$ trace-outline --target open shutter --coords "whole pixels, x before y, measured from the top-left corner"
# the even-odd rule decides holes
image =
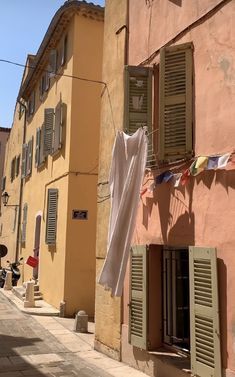
[[[38,128],[36,130],[36,139],[35,156],[35,166],[38,167],[40,163],[40,140],[41,130],[42,129]]]
[[[147,349],[147,246],[134,246],[131,248],[130,265],[130,284],[129,325],[129,342],[135,346],[143,349]]]
[[[44,152],[44,156],[51,154],[52,150],[53,131],[54,119],[54,109],[52,108],[46,108],[44,111],[44,143],[43,148]]]
[[[62,132],[63,120],[63,116],[62,112],[63,106],[62,102],[60,101],[57,105],[55,109],[55,125],[54,130],[53,149],[53,153],[57,152],[61,147],[62,145]]]
[[[28,145],[27,160],[26,167],[27,165],[26,170],[26,175],[29,176],[31,174],[32,170],[32,162],[33,146],[33,137],[29,140]]]
[[[57,219],[57,215],[58,195],[58,189],[49,189],[48,192],[48,197],[47,214],[46,235],[46,243],[49,244],[55,244],[56,242],[56,235]]]
[[[10,176],[11,182],[14,180],[15,176],[16,159],[16,157],[14,157],[11,162],[11,172]]]
[[[162,48],[160,52],[160,96],[159,111],[160,115],[159,120],[159,160],[175,160],[180,158],[192,156],[192,125],[193,121],[192,110],[192,82],[193,78],[192,71],[192,59],[193,47],[191,43],[170,47]]]
[[[192,374],[203,377],[221,377],[221,362],[220,341],[219,318],[217,275],[217,264],[216,249],[211,248],[189,247],[190,287],[190,320],[191,326],[190,330],[191,346],[191,366]]]
[[[1,191],[4,191],[6,186],[6,176],[3,176],[1,182]]]
[[[45,74],[45,91],[48,91],[50,86],[50,75],[48,71],[48,67],[47,70],[47,72]]]
[[[27,150],[28,146],[27,144],[23,144],[22,149],[22,157],[21,172],[21,178],[25,178],[26,174],[26,170],[27,156]]]
[[[27,203],[25,203],[23,208],[23,212],[22,227],[21,242],[24,243],[25,243],[26,239],[26,233],[27,217],[28,207]]]
[[[57,64],[57,51],[58,50],[54,49],[50,51],[49,60],[49,68],[48,68],[50,75],[50,77],[52,77],[56,74]]]
[[[61,60],[61,65],[62,67],[65,63],[67,58],[67,37],[66,35],[63,41],[62,49]]]
[[[135,133],[139,127],[147,127],[147,130],[150,134],[152,131],[152,69],[148,67],[125,66],[125,100],[124,131],[131,135]],[[153,147],[153,133],[149,137],[148,149],[147,164],[148,165],[154,164],[155,158]]]
[[[39,165],[43,163],[44,161],[45,163],[44,147],[44,138],[45,128],[44,124],[43,124],[40,130],[40,139],[39,156]]]

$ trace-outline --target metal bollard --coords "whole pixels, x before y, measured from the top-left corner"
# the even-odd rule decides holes
[[[85,311],[81,310],[76,314],[75,318],[74,329],[75,332],[83,333],[87,333],[88,331],[88,316]]]
[[[35,307],[34,294],[34,281],[28,281],[26,284],[26,292],[24,304],[24,307]]]
[[[5,282],[4,286],[4,290],[11,290],[12,288],[12,273],[11,271],[7,271],[6,274]]]

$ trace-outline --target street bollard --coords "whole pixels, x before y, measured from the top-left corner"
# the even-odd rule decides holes
[[[87,333],[88,331],[88,316],[85,311],[82,310],[78,312],[75,317],[74,331],[76,332],[83,333]]]
[[[26,282],[26,292],[24,304],[24,307],[35,307],[34,294],[34,281],[30,281]]]
[[[4,290],[11,290],[12,288],[12,273],[11,271],[7,271],[6,274],[5,282],[4,286]]]

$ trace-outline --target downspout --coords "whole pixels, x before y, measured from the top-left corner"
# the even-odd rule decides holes
[[[19,250],[20,238],[21,220],[21,215],[23,190],[23,180],[20,176],[20,184],[19,203],[19,207],[18,220],[17,229],[16,242],[15,261],[18,261],[19,257]],[[19,100],[16,101],[24,108],[24,116],[23,135],[23,144],[25,143],[26,137],[26,120],[27,108],[25,104],[24,104]]]

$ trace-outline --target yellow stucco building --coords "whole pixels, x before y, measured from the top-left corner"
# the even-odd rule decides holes
[[[101,82],[104,8],[96,5],[78,1],[68,1],[57,11],[50,24],[36,55],[30,57],[28,63],[30,67],[20,89],[18,100],[27,105],[24,139],[21,156],[21,178],[23,182],[21,203],[21,224],[19,253],[26,261],[29,256],[37,257],[39,261],[38,267],[34,268],[24,263],[23,274],[25,281],[33,277],[38,280],[44,299],[58,309],[63,302],[66,315],[70,316],[82,308],[90,317],[94,317],[95,275],[95,253],[98,152],[99,144],[100,98],[103,86]],[[15,122],[12,131],[22,126],[19,122]],[[13,195],[10,184],[6,189]],[[16,199],[12,195],[11,201]]]

